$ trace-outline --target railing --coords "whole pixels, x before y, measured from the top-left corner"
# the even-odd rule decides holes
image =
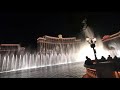
[[[97,78],[96,70],[94,69],[86,68],[86,74],[91,78]]]
[[[96,70],[94,69],[86,68],[86,73],[89,79],[90,78],[98,78],[96,72]],[[120,71],[115,71],[112,73],[113,75],[112,74],[113,78],[120,78]]]
[[[94,64],[95,65],[84,65],[86,68],[86,74],[82,77],[85,78],[83,77],[87,78],[85,77],[90,78],[120,78],[120,70],[119,66],[120,66],[119,64],[118,67],[119,69],[116,69],[116,65],[115,67],[113,63],[103,62],[98,65]],[[106,73],[107,70],[108,73]],[[98,75],[101,74],[101,76]],[[99,71],[100,70],[102,71]]]

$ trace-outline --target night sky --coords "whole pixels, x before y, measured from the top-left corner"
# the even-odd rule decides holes
[[[86,17],[88,21],[87,22],[87,23],[96,33],[101,35],[102,36],[109,34],[115,33],[119,31],[120,19],[120,13],[116,12],[110,13],[112,12],[48,12],[30,13],[8,12],[3,12],[1,13],[0,14],[0,42],[3,43],[19,43],[23,46],[29,46],[36,47],[36,41],[38,37],[46,35],[55,36],[59,35],[57,34],[62,34],[64,38],[65,37],[79,36],[82,30],[82,23],[81,25],[82,20]]]

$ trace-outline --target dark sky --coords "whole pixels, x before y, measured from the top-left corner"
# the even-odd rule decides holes
[[[57,36],[58,34],[62,34],[64,38],[65,37],[74,36],[78,36],[81,31],[82,25],[81,23],[85,16],[88,20],[88,24],[94,31],[102,36],[106,34],[110,34],[115,33],[119,31],[120,19],[120,13],[116,12],[110,13],[112,12],[48,12],[30,13],[8,12],[3,12],[1,13],[0,14],[0,42],[3,43],[19,43],[23,45],[21,46],[27,46],[32,45],[32,46],[36,45],[36,39],[40,36],[46,35]]]

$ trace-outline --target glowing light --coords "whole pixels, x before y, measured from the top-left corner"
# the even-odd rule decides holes
[[[89,42],[91,40],[88,38],[86,38],[86,41]]]
[[[95,42],[96,42],[96,38],[91,39]]]

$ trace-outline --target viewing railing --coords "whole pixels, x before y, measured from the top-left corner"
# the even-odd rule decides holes
[[[104,79],[104,75],[105,76],[108,76],[106,75],[103,74],[107,74],[108,71],[108,74],[112,74],[110,75],[107,75],[109,76],[112,78],[120,78],[120,63],[117,63],[117,66],[115,62],[111,62],[105,61],[107,62],[101,62],[97,65],[98,64],[88,65],[84,65],[85,68],[86,66],[86,74],[88,78],[98,78],[102,78],[102,76],[103,76]],[[98,73],[102,75],[101,77],[99,77]]]

